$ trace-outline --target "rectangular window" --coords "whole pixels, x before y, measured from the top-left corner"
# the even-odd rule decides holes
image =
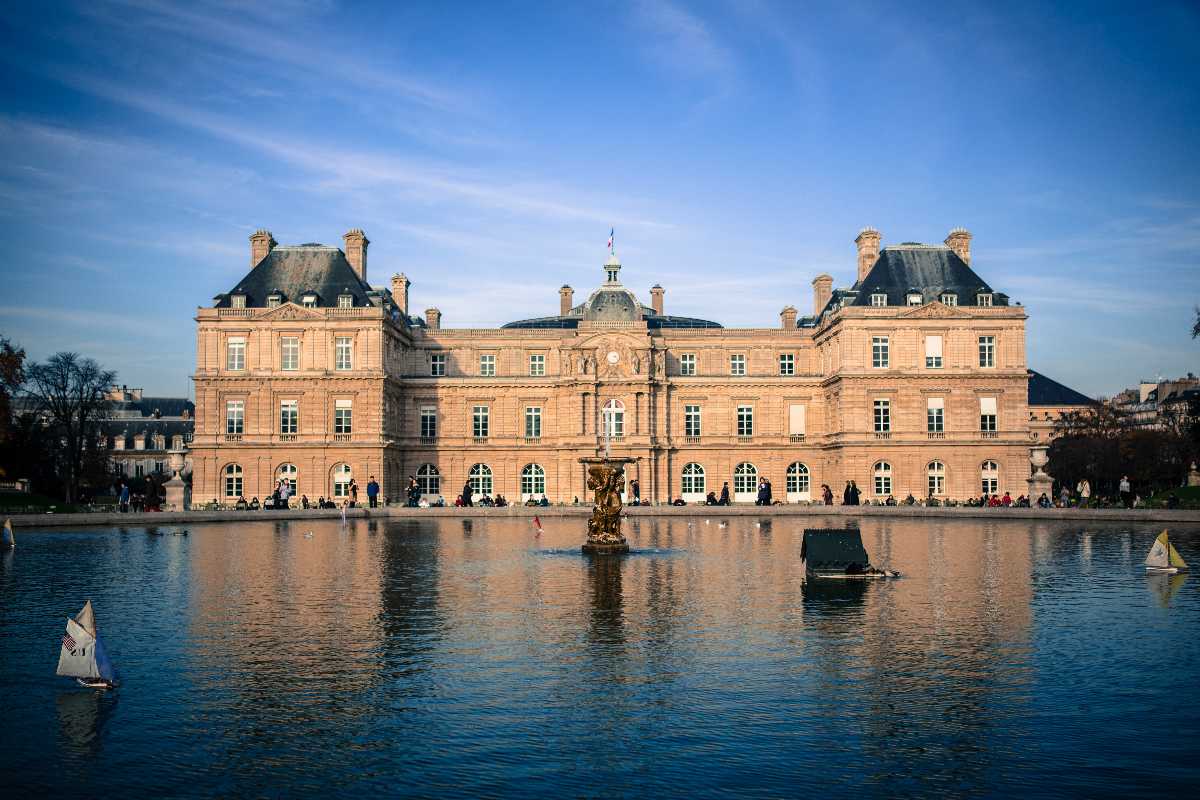
[[[227,341],[227,362],[226,366],[227,370],[245,370],[246,341],[244,337],[230,337]]]
[[[144,465],[138,462],[135,466],[135,477],[144,477]]]
[[[277,295],[272,295],[268,297],[268,308],[278,308],[281,304],[281,297]]]
[[[986,433],[995,433],[997,429],[997,400],[993,397],[980,397],[980,431]]]
[[[883,433],[890,432],[890,401],[876,399],[873,404],[874,414],[874,431],[877,433]]]
[[[871,295],[870,301],[872,306],[879,307],[887,306],[887,295],[884,293],[876,293]]]
[[[802,404],[791,404],[789,407],[789,435],[793,437],[801,437],[806,435],[806,406]]]
[[[496,372],[496,358],[494,354],[484,354],[480,356],[479,373],[480,376],[495,376]]]
[[[993,298],[992,294],[986,293],[977,294],[977,305],[981,307],[991,307],[993,304]]]
[[[927,398],[927,431],[930,433],[940,433],[944,432],[944,402],[943,398],[931,398]]]
[[[246,296],[241,294],[236,294],[231,296],[231,307],[237,309],[242,309],[246,308]]]
[[[334,419],[334,434],[351,434],[353,429],[352,410],[352,400],[335,400]]]
[[[299,366],[300,346],[298,337],[281,337],[281,369],[289,371],[298,370]]]
[[[681,376],[692,376],[696,375],[696,355],[691,353],[685,353],[680,355],[680,372]]]
[[[430,439],[437,437],[437,416],[435,407],[422,407],[420,414],[420,437]]]
[[[489,435],[489,407],[485,406],[473,406],[473,425],[472,430],[474,438],[487,438]]]
[[[875,368],[887,368],[890,362],[889,347],[889,337],[883,336],[872,337],[872,366]]]
[[[980,336],[978,340],[979,346],[979,367],[995,367],[995,336]]]
[[[240,400],[226,402],[226,434],[242,434],[244,431],[244,410],[245,406],[244,401]]]
[[[941,303],[947,306],[957,306],[957,295],[952,293],[946,293],[941,295]]]
[[[298,431],[298,401],[294,400],[281,401],[280,412],[280,434],[296,434]]]
[[[542,411],[541,407],[535,406],[530,406],[525,408],[525,434],[526,438],[540,438],[542,430]]]
[[[733,376],[744,376],[746,373],[746,357],[742,354],[734,354],[730,356],[730,374]]]
[[[545,354],[531,354],[529,357],[529,375],[537,377],[545,375]]]
[[[737,436],[753,436],[754,432],[753,405],[739,405],[737,408]]]
[[[302,305],[307,308],[315,308],[317,301],[317,297],[311,294],[303,296],[302,301]]]
[[[684,435],[687,437],[701,437],[701,407],[698,405],[685,405],[684,410]]]
[[[353,304],[353,297],[350,295],[340,295],[339,294],[337,308],[351,308]]]
[[[353,367],[353,343],[351,337],[337,337],[335,347],[335,370],[351,370]]]
[[[779,374],[783,376],[790,376],[795,374],[795,363],[794,354],[787,353],[779,355]]]
[[[435,377],[446,376],[447,355],[443,353],[436,353],[430,355],[430,374]]]
[[[943,364],[943,344],[941,335],[928,335],[925,339],[925,366],[928,368],[942,368]]]

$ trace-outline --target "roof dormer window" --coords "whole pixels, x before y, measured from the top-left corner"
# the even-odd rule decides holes
[[[345,293],[338,296],[337,305],[338,308],[349,308],[353,307],[353,295]]]
[[[950,292],[941,294],[940,301],[943,305],[950,306],[958,306],[958,301],[957,294]]]
[[[269,309],[270,308],[275,308],[281,306],[283,299],[282,294],[277,290],[269,295],[267,299]]]
[[[230,299],[231,308],[240,309],[246,308],[246,294],[238,292],[231,294]]]
[[[308,308],[314,308],[317,304],[317,295],[314,293],[307,293],[302,296],[302,306]]]
[[[877,307],[882,307],[887,306],[887,297],[886,293],[875,293],[871,295],[870,300],[871,305]]]
[[[993,304],[993,294],[982,292],[977,295],[977,306],[984,307],[991,307]]]
[[[918,306],[922,305],[922,294],[919,292],[910,292],[906,296],[906,303],[910,306]]]

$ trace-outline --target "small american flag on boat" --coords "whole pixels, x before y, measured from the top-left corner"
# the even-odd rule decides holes
[[[63,646],[70,652],[74,654],[78,646],[76,641],[69,634],[65,634],[62,639]]]

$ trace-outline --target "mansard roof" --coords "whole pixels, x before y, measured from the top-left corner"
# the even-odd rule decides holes
[[[884,247],[870,272],[854,288],[858,293],[847,305],[871,306],[871,294],[886,294],[888,306],[906,306],[906,296],[913,292],[921,292],[923,304],[938,299],[943,293],[957,294],[959,306],[973,306],[978,304],[977,294],[993,294],[993,305],[1002,306],[1009,305],[1007,295],[997,293],[952,250],[947,246],[906,243]]]
[[[1051,406],[1098,405],[1097,401],[1052,379],[1036,371],[1029,370],[1028,393],[1028,406]]]
[[[382,304],[381,295],[360,278],[339,248],[313,243],[307,244],[275,247],[241,280],[229,292],[216,296],[215,308],[227,308],[231,306],[230,295],[240,293],[246,296],[246,308],[267,307],[267,297],[278,291],[285,302],[300,302],[303,295],[316,294],[318,307],[336,306],[338,295],[351,294],[356,307]]]

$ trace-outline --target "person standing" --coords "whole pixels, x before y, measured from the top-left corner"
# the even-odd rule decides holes
[[[833,497],[831,489],[828,484],[822,484],[822,497],[824,505],[829,506],[833,506]]]
[[[630,484],[630,489],[632,496],[632,505],[640,505],[640,482],[635,477]]]
[[[461,498],[463,507],[470,507],[473,505],[472,500],[473,487],[469,478],[463,488]]]
[[[351,508],[357,507],[358,487],[355,480],[351,477],[349,484],[349,497],[350,499],[349,504]]]
[[[1079,507],[1087,507],[1091,493],[1090,484],[1086,478],[1082,478],[1077,485],[1077,493],[1079,496]]]
[[[1130,482],[1127,475],[1123,475],[1119,484],[1119,490],[1124,507],[1128,509],[1133,507],[1133,495]]]
[[[1066,508],[1070,506],[1070,491],[1064,484],[1060,490],[1059,498],[1061,507]]]
[[[851,482],[847,479],[843,494],[843,505],[851,505]]]
[[[121,513],[126,513],[129,511],[130,497],[130,493],[128,485],[122,482],[120,488],[119,501],[119,505]]]
[[[277,504],[277,508],[287,509],[289,506],[289,501],[291,494],[291,489],[290,482],[285,478],[280,480],[279,488],[278,492],[279,496],[279,503]]]
[[[763,505],[768,506],[772,505],[773,501],[772,485],[769,479],[764,478],[763,496],[764,500]]]
[[[367,494],[370,508],[376,508],[378,499],[379,489],[379,485],[376,480],[374,475],[370,475],[367,487]]]
[[[854,480],[850,480],[850,505],[857,506],[860,504],[860,500],[861,494]]]
[[[724,482],[718,505],[726,506],[730,506],[730,495],[728,482]]]

